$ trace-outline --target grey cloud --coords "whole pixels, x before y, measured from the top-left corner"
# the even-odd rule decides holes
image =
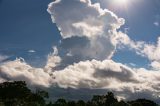
[[[121,64],[118,64],[114,62],[111,60],[99,61],[94,60],[90,61],[80,62],[73,65],[71,65],[62,70],[54,72],[53,75],[54,75],[56,79],[55,80],[58,85],[64,87],[82,88],[87,86],[90,88],[100,88],[107,87],[107,85],[110,85],[110,80],[116,81],[114,82],[118,84],[120,82],[126,83],[130,82],[134,84],[139,83],[140,83],[138,75],[132,70]],[[78,75],[80,76],[77,76]]]
[[[120,80],[121,83],[121,81],[124,82],[130,82],[130,81],[134,83],[138,83],[139,81],[138,80],[134,78],[134,74],[136,74],[131,71],[128,71],[130,70],[125,68],[125,67],[120,66],[120,67],[122,71],[123,72],[119,72],[113,71],[115,69],[105,69],[101,70],[97,69],[98,70],[94,73],[94,77],[101,78],[107,78],[105,77],[113,78],[117,78],[115,79]]]
[[[69,49],[73,48],[79,48],[87,46],[87,45],[89,41],[89,39],[85,37],[73,37],[71,38],[63,39],[61,45],[59,46],[63,49],[71,50]]]
[[[111,57],[114,52],[115,47],[110,43],[106,37],[99,37],[94,40],[91,40],[86,37],[72,37],[70,38],[62,39],[61,43],[58,47],[58,49],[60,53],[59,55],[60,55],[62,59],[61,64],[62,65],[57,67],[62,68],[63,68],[68,65],[82,61],[95,59],[98,60],[103,60],[107,58],[109,58],[110,55]],[[110,50],[112,51],[109,51]]]

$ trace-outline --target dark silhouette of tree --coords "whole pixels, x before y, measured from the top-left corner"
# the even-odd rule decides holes
[[[129,104],[123,101],[121,101],[119,102],[113,103],[109,106],[131,106]]]
[[[50,102],[45,106],[53,106],[52,102]]]
[[[37,89],[36,94],[44,98],[49,98],[48,92],[42,90],[38,90]]]
[[[68,106],[76,106],[76,102],[74,101],[69,101],[68,104]]]
[[[117,100],[112,92],[108,92],[107,96],[106,94],[105,106],[110,106],[110,105],[118,102],[118,100]]]
[[[92,100],[91,101],[94,106],[110,106],[111,104],[118,103],[118,100],[117,100],[112,92],[108,92],[108,94],[104,96],[105,95],[99,96],[101,95],[97,95],[93,96]]]
[[[97,106],[97,105],[90,101],[89,100],[86,104],[86,106]]]
[[[93,96],[92,100],[92,104],[96,106],[104,106],[106,101],[106,96],[102,95],[103,96],[98,95],[94,95],[96,96]]]
[[[62,99],[58,99],[55,103],[54,106],[67,106],[67,104],[66,100],[61,98]]]
[[[80,100],[78,101],[76,106],[86,106],[86,103],[82,100]]]
[[[136,99],[138,100],[127,102],[130,104],[132,105],[130,106],[157,106],[159,105],[150,100],[142,99]]]
[[[141,103],[135,102],[133,103],[131,103],[130,106],[144,106],[140,104]]]
[[[44,93],[45,91],[39,91],[36,93],[32,93],[30,89],[28,89],[26,83],[23,81],[15,81],[13,82],[5,82],[0,84],[0,103],[6,106],[43,106],[45,105],[45,101],[43,97],[42,95],[41,97],[41,93],[43,92],[45,95],[46,97],[47,93]]]

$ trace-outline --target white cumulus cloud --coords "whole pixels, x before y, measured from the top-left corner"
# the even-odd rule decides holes
[[[25,80],[29,85],[34,86],[53,87],[58,87],[66,89],[70,88],[75,89],[88,89],[93,90],[100,89],[104,90],[113,91],[117,93],[117,95],[122,97],[126,99],[131,99],[135,98],[136,100],[135,94],[139,94],[139,97],[137,96],[138,99],[140,97],[145,98],[147,94],[148,99],[159,99],[157,98],[160,94],[159,90],[160,90],[159,84],[160,86],[159,78],[160,80],[160,71],[147,70],[142,68],[141,69],[131,68],[120,63],[117,63],[112,60],[106,60],[100,61],[94,60],[88,61],[84,61],[70,65],[65,68],[61,70],[52,70],[51,72],[50,68],[36,68],[32,67],[23,61],[19,59],[16,59],[18,60],[7,62],[0,66],[0,81],[2,81]],[[53,64],[55,62],[49,61]],[[93,95],[92,93],[89,95]]]
[[[69,42],[64,42],[68,40],[62,40],[62,43],[65,43],[65,45],[69,45],[72,41],[74,43],[73,44],[67,48],[68,53],[66,54],[69,54],[73,56],[77,56],[77,55],[82,58],[82,60],[92,59],[96,59],[101,60],[108,58],[111,58],[115,50],[115,45],[113,41],[113,38],[117,35],[114,35],[118,32],[116,30],[120,28],[120,26],[124,24],[124,20],[123,18],[119,18],[112,12],[106,9],[101,8],[99,3],[92,4],[90,0],[57,0],[51,3],[50,3],[48,7],[48,11],[51,15],[53,21],[57,26],[60,32],[63,39],[67,39],[71,41]],[[78,43],[72,40],[76,40],[78,41],[79,39],[83,41]],[[77,44],[81,49],[77,48]]]
[[[124,24],[124,19],[120,18],[119,18],[112,12],[106,9],[105,10],[101,9],[100,5],[99,3],[93,4],[92,5],[90,0],[59,0],[61,1],[56,0],[56,1],[49,4],[48,11],[51,15],[53,22],[56,23],[56,24],[60,31],[63,38],[68,38],[74,36],[84,36],[91,37],[91,38],[95,36],[101,36],[103,35],[108,36],[109,31],[111,31],[115,30]]]

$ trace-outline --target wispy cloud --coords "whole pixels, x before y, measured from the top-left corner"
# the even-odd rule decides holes
[[[157,20],[155,23],[154,21],[154,25],[158,27],[160,24]]]
[[[160,52],[160,37],[158,38],[157,43],[149,43],[142,41],[134,41],[129,38],[129,36],[121,32],[119,32],[119,36],[116,39],[117,44],[119,48],[124,48],[124,46],[129,48],[128,49],[135,51],[136,53],[137,54],[143,57],[146,57],[149,61],[150,59],[151,65],[149,65],[156,69],[159,67],[153,67],[158,65],[155,65],[155,62],[160,64],[160,54],[159,56]],[[160,68],[158,69],[159,71],[160,69]]]
[[[0,63],[9,58],[9,56],[3,55],[0,54]]]
[[[155,18],[155,22],[153,24],[158,27],[160,26],[160,15],[156,15]]]
[[[33,50],[28,50],[29,53],[35,53],[37,51]]]

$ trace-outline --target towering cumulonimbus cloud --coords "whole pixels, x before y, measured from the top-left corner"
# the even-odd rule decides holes
[[[98,36],[110,36],[110,33],[115,31],[116,29],[120,28],[120,26],[124,24],[124,19],[120,18],[119,18],[112,12],[106,9],[102,10],[99,3],[91,4],[91,1],[89,0],[56,0],[56,1],[49,4],[48,11],[51,14],[52,20],[57,26],[60,31],[63,38],[69,38],[75,36],[86,36],[90,38],[92,38]]]
[[[93,59],[103,60],[106,59],[111,58],[114,52],[115,48],[115,44],[112,39],[116,36],[117,31],[116,30],[121,27],[120,26],[124,24],[124,19],[120,18],[119,18],[112,12],[106,9],[101,9],[100,4],[98,3],[92,4],[90,0],[56,0],[56,1],[49,4],[48,11],[51,14],[52,20],[57,26],[60,32],[63,39],[62,43],[69,46],[72,41],[72,45],[67,47],[67,54],[70,54],[70,56],[77,56],[81,57],[82,60]],[[76,44],[77,45],[82,49],[77,48]],[[81,40],[81,42],[77,41]],[[66,42],[69,41],[71,42]]]
[[[157,58],[159,51],[159,43],[156,45],[150,45],[146,43],[141,41],[137,42],[132,40],[125,34],[117,31],[124,23],[124,19],[118,17],[112,12],[106,9],[101,9],[100,4],[96,3],[92,4],[90,0],[57,0],[49,4],[48,8],[48,12],[51,14],[52,20],[57,26],[61,34],[62,39],[59,45],[54,47],[54,52],[48,55],[48,59],[45,67],[41,68],[37,68],[33,67],[28,64],[22,59],[17,59],[13,61],[9,61],[4,63],[0,65],[0,82],[18,80],[25,80],[31,87],[37,86],[41,86],[52,89],[58,87],[66,89],[71,88],[77,90],[82,89],[95,90],[107,90],[116,92],[118,96],[126,99],[147,98],[155,100],[159,100],[160,90],[160,71],[150,70],[142,68],[131,68],[127,66],[120,63],[115,62],[111,59],[117,47],[119,49],[123,46],[127,46],[131,49],[136,51],[137,54],[147,57],[152,61],[156,61],[152,65],[158,70],[159,58]],[[152,56],[150,50],[154,50],[154,56]],[[94,93],[87,92],[90,94],[83,94],[89,95],[96,94]],[[66,93],[64,95],[60,95],[64,97]]]

